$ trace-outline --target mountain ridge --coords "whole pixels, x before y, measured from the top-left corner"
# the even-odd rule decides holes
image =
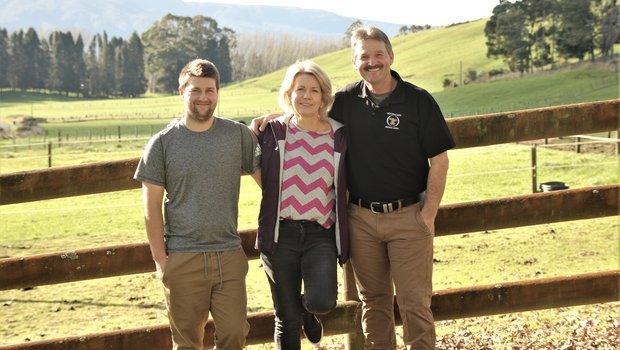
[[[268,32],[303,37],[318,37],[323,36],[337,38],[343,37],[350,24],[358,19],[341,16],[327,11],[278,6],[233,5],[213,3],[187,3],[180,0],[134,0],[130,1],[116,0],[92,0],[87,2],[78,0],[32,0],[28,1],[16,0],[3,0],[0,15],[0,28],[6,28],[9,32],[32,27],[39,32],[46,33],[57,30],[70,30],[92,35],[106,31],[109,36],[119,36],[127,39],[134,31],[141,34],[167,13],[183,16],[205,15],[215,19],[220,27],[227,27],[238,33]],[[377,25],[390,36],[396,36],[403,24],[399,24],[361,20],[365,24]]]

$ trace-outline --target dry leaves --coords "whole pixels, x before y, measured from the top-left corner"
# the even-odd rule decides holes
[[[437,337],[436,350],[455,350],[464,349],[487,350],[588,350],[592,349],[609,350],[620,349],[620,320],[618,316],[618,303],[587,306],[587,310],[571,308],[564,308],[552,311],[536,311],[498,316],[481,317],[437,322],[437,328],[450,330]],[[341,337],[333,337],[326,340],[313,348],[319,350],[345,349]],[[402,329],[398,327],[396,336],[402,340]],[[398,350],[405,349],[401,341]]]

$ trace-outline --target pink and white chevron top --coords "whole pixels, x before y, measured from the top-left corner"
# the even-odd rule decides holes
[[[311,220],[317,222],[327,229],[335,223],[334,157],[334,137],[333,130],[322,132],[307,131],[300,128],[296,123],[296,118],[292,117],[287,128],[282,180],[280,211],[280,217],[285,219],[300,220]]]

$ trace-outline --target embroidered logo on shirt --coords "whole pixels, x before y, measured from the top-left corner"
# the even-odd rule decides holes
[[[389,129],[398,130],[399,130],[400,118],[402,114],[387,112],[386,124],[385,128]]]

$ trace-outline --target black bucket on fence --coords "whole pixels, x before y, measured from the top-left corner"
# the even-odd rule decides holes
[[[551,182],[546,182],[539,184],[539,187],[542,192],[547,192],[559,190],[569,189],[569,187],[566,183],[558,181],[549,181]]]

